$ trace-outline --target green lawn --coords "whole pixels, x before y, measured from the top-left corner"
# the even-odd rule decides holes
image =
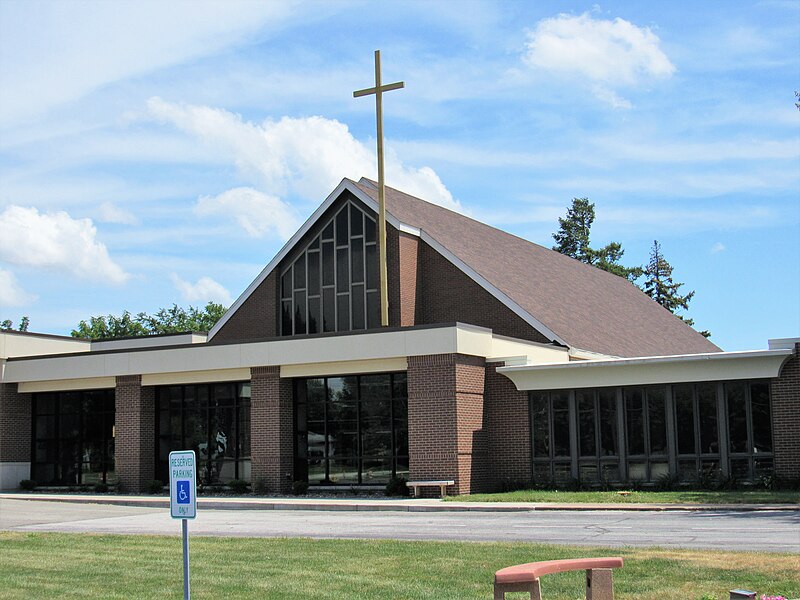
[[[671,491],[667,492],[647,491],[633,491],[628,495],[621,495],[614,491],[582,491],[578,492],[545,490],[522,490],[513,492],[447,497],[451,501],[484,502],[530,502],[547,503],[552,502],[575,503],[647,503],[680,504],[684,503],[695,504],[741,504],[745,503],[768,504],[793,504],[800,503],[800,491],[739,490],[723,491]]]
[[[784,554],[707,552],[687,550],[639,549],[595,549],[524,544],[285,539],[205,538],[191,538],[193,598],[314,599],[490,599],[493,571],[506,566],[530,561],[587,556],[622,555],[627,564],[615,574],[616,599],[623,600],[699,600],[704,593],[727,599],[727,590],[738,587],[795,598],[800,597],[800,556]],[[34,598],[161,599],[182,597],[180,537],[30,533],[0,533],[0,598]],[[583,573],[551,575],[543,579],[543,591],[547,600],[573,600],[583,597]]]

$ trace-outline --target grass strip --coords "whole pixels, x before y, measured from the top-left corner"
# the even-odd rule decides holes
[[[490,599],[493,573],[504,566],[540,560],[594,556],[624,556],[626,567],[615,572],[615,598],[648,600],[699,599],[704,593],[720,599],[727,598],[727,590],[738,587],[795,598],[800,597],[800,558],[795,554],[708,552],[691,550],[582,548],[531,544],[198,537],[191,538],[192,596],[197,599],[402,599]],[[179,537],[0,532],[0,598],[164,599],[182,597],[181,544]],[[584,574],[580,572],[547,576],[542,582],[547,600],[573,600],[584,597]]]
[[[738,490],[713,491],[631,491],[627,494],[620,494],[615,491],[569,491],[547,490],[519,490],[510,492],[447,497],[448,501],[473,502],[524,502],[547,503],[641,503],[664,504],[795,504],[800,503],[800,491]]]

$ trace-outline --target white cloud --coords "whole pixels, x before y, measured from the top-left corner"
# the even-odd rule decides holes
[[[712,247],[710,251],[712,254],[716,254],[722,252],[726,250],[726,246],[720,242],[716,242]]]
[[[118,207],[110,202],[105,202],[100,205],[98,212],[98,220],[102,222],[112,223],[116,224],[135,225],[139,223],[138,218],[131,212]]]
[[[34,301],[36,297],[26,292],[19,286],[13,273],[6,270],[0,269],[0,306],[22,306]]]
[[[300,118],[284,117],[277,121],[268,120],[261,124],[243,121],[239,115],[217,108],[169,103],[155,96],[148,101],[148,112],[154,119],[171,124],[203,141],[216,152],[223,150],[233,156],[235,164],[241,173],[275,195],[297,194],[305,198],[317,200],[323,197],[345,177],[356,179],[377,173],[373,150],[354,138],[344,123],[319,116]],[[461,208],[433,170],[428,167],[416,168],[406,166],[389,147],[386,154],[387,183],[432,202],[457,210]]]
[[[195,213],[202,217],[215,216],[220,216],[233,219],[252,237],[262,237],[271,233],[286,241],[293,234],[299,225],[299,221],[291,207],[276,197],[264,194],[252,188],[246,187],[241,187],[226,191],[216,196],[203,196],[198,199],[194,209]]]
[[[124,283],[129,276],[123,269],[111,260],[105,245],[96,240],[97,231],[90,219],[74,219],[65,211],[41,213],[35,208],[10,205],[0,215],[0,260],[13,264],[69,273],[81,278],[114,283]]]
[[[233,300],[230,294],[226,288],[214,280],[204,275],[194,283],[181,279],[177,274],[171,273],[171,280],[186,301],[205,303],[212,301],[220,303],[226,306],[230,306]]]
[[[635,86],[652,79],[670,77],[677,69],[661,49],[659,37],[648,27],[639,27],[619,17],[613,20],[595,19],[589,12],[577,16],[565,14],[539,21],[534,29],[528,33],[524,60],[530,67],[566,76],[587,80],[595,96],[617,108],[630,108],[630,102],[617,95],[612,89],[621,86]]]

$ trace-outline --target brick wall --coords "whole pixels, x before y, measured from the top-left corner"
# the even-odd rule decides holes
[[[550,341],[466,275],[427,244],[419,242],[419,284],[417,288],[416,315],[415,324],[444,323],[458,321],[489,328],[498,334],[545,343]]]
[[[30,394],[18,393],[16,383],[10,384],[0,384],[0,462],[31,462],[31,442],[32,426],[31,419],[32,411]]]
[[[488,419],[488,441],[494,487],[497,489],[523,482],[529,482],[531,478],[531,462],[529,404],[527,392],[517,390],[514,384],[504,375],[497,373],[496,369],[505,363],[493,363],[486,366],[486,400]]]
[[[234,341],[270,338],[277,336],[278,311],[277,306],[277,274],[274,270],[254,291],[210,341],[210,343],[221,343]]]
[[[251,369],[251,433],[252,481],[254,485],[264,484],[268,492],[279,493],[287,493],[291,491],[293,478],[294,440],[293,390],[291,379],[280,379],[280,367],[258,367]]]
[[[417,293],[418,273],[417,267],[419,238],[400,232],[387,223],[387,271],[389,278],[388,286],[389,300],[389,326],[411,326],[415,325]]]
[[[771,396],[773,419],[773,433],[775,473],[780,477],[790,479],[800,479],[800,344],[796,344],[794,355],[784,364],[779,377],[771,382]]]
[[[115,403],[115,467],[119,480],[119,490],[130,493],[140,493],[146,490],[148,483],[154,479],[155,439],[155,388],[141,386],[141,376],[120,376],[116,378]]]
[[[455,481],[455,493],[464,494],[487,489],[489,481],[488,446],[485,425],[484,400],[484,359],[456,354],[408,357],[408,413],[410,480],[430,480],[451,479]]]

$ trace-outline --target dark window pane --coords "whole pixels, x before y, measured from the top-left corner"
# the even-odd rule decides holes
[[[335,292],[332,288],[323,290],[323,331],[328,332],[336,331],[335,322],[335,312],[336,308],[335,299]]]
[[[381,324],[379,294],[376,290],[372,292],[367,292],[367,327],[371,329],[381,327]]]
[[[352,205],[351,204],[350,210],[351,232],[351,236],[355,236],[362,235],[363,231],[363,214],[361,210]]]
[[[606,389],[599,392],[600,415],[601,449],[600,456],[614,456],[618,455],[618,435],[616,401],[616,391]]]
[[[376,242],[377,237],[376,234],[376,230],[377,226],[375,221],[367,215],[365,215],[365,240],[367,243],[372,242]]]
[[[326,226],[323,231],[321,237],[324,240],[332,240],[334,236],[334,224],[332,219]]]
[[[294,274],[293,279],[294,289],[297,290],[306,288],[306,283],[305,279],[306,275],[306,255],[304,254],[294,262],[293,269]]]
[[[41,415],[46,414],[56,414],[56,395],[51,393],[43,393],[41,394],[37,394],[35,398],[35,403],[37,414]]]
[[[553,446],[554,456],[570,456],[569,407],[568,392],[553,392],[551,396],[553,416]]]
[[[318,236],[314,238],[314,240],[309,244],[309,249],[318,249],[320,246],[320,237]]]
[[[644,441],[643,395],[641,389],[626,389],[624,393],[625,399],[627,446],[629,455],[641,455],[645,454]],[[630,477],[633,481],[636,478]]]
[[[753,383],[750,388],[751,394],[751,406],[753,441],[753,452],[772,452],[772,434],[770,408],[770,404],[769,385],[764,383]]]
[[[352,288],[352,330],[364,329],[366,327],[365,302],[364,289],[363,285],[354,285]]]
[[[390,374],[376,374],[374,375],[365,375],[360,377],[360,398],[363,403],[387,400],[390,396]]]
[[[294,297],[294,334],[306,334],[306,296],[305,292],[295,292]]]
[[[359,238],[351,241],[351,278],[353,283],[360,283],[364,281],[363,248],[363,239]]]
[[[748,452],[748,441],[746,415],[745,392],[745,384],[741,382],[725,383],[725,389],[728,413],[730,448],[731,452]]]
[[[531,403],[533,450],[534,457],[541,458],[550,458],[550,434],[548,395],[545,393],[533,393]]]
[[[292,304],[291,300],[284,300],[281,304],[281,331],[282,335],[292,335]]]
[[[676,413],[676,427],[678,451],[679,454],[693,454],[696,452],[695,441],[695,423],[694,410],[693,385],[672,386]]]
[[[281,280],[281,299],[290,299],[292,296],[292,279],[291,281],[292,273],[291,268],[282,275]]]
[[[407,373],[396,373],[392,375],[392,382],[393,388],[392,393],[395,398],[407,398]]]
[[[350,331],[350,314],[349,297],[348,293],[343,295],[337,295],[337,331]]]
[[[320,312],[321,306],[321,302],[319,297],[309,298],[308,303],[308,334],[320,333],[321,316]]]
[[[322,282],[323,286],[328,285],[334,285],[334,276],[335,272],[334,267],[334,247],[333,242],[326,242],[322,244]]]
[[[349,237],[348,232],[348,207],[346,206],[336,215],[336,245],[339,246],[346,245]]]
[[[665,398],[665,388],[659,387],[657,388],[650,388],[647,390],[648,410],[648,415],[650,438],[650,454],[667,454],[666,421]]]
[[[579,455],[585,457],[596,456],[596,443],[594,393],[592,390],[579,390],[575,392],[579,418]]]
[[[700,452],[714,454],[719,453],[718,426],[716,384],[698,384],[697,387],[699,420],[700,430]]]
[[[316,295],[320,293],[320,252],[311,252],[307,254],[308,266],[308,291],[309,295]]]
[[[378,265],[377,248],[375,244],[366,245],[366,279],[367,289],[377,289],[379,286],[379,274]]]
[[[336,286],[337,292],[345,292],[349,291],[350,280],[349,278],[348,248],[342,248],[336,250],[336,271],[337,281]]]

